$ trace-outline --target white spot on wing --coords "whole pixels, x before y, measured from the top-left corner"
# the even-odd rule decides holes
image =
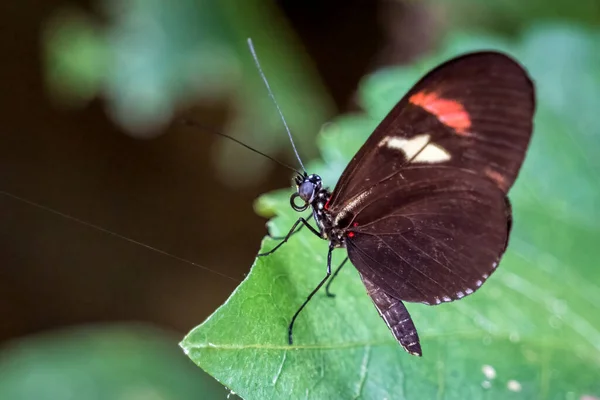
[[[458,291],[460,292],[456,292],[458,293],[456,294],[459,299],[464,297],[465,295],[462,291]]]
[[[422,151],[421,151],[413,161],[414,162],[435,163],[447,161],[451,159],[450,154],[442,147],[436,144],[431,143]]]
[[[444,302],[450,302],[451,300],[451,298],[447,296],[445,296],[442,298]]]
[[[430,135],[419,135],[410,139],[399,137],[389,136],[384,138],[379,144],[380,147],[385,146],[390,149],[395,149],[402,150],[408,158],[412,158],[426,145],[430,138]]]
[[[478,287],[482,285],[483,282],[480,280],[479,280],[475,283],[477,287],[478,285]]]
[[[413,162],[432,163],[444,162],[451,158],[450,154],[442,147],[434,143],[427,144],[430,139],[430,135],[424,134],[408,139],[401,137],[386,137],[378,144],[379,148],[384,146],[390,149],[395,149],[403,151],[407,159],[412,159],[414,156]]]
[[[473,290],[469,288],[467,288],[466,290],[465,288],[465,293],[468,294],[472,294],[473,292]]]

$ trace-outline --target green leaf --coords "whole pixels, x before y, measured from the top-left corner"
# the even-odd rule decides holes
[[[198,399],[198,392],[209,398],[224,398],[226,392],[223,387],[207,375],[199,375],[193,365],[184,358],[174,345],[172,336],[156,329],[138,325],[98,325],[76,328],[33,336],[5,344],[0,354],[0,398],[13,400],[112,399],[182,399]]]
[[[375,399],[454,398],[581,398],[585,395],[600,395],[600,270],[596,264],[600,256],[600,190],[599,167],[600,141],[597,114],[600,89],[600,65],[594,43],[598,43],[598,33],[557,26],[535,27],[518,46],[492,38],[453,35],[440,53],[411,67],[383,70],[367,78],[359,90],[368,115],[343,116],[324,128],[319,139],[323,160],[309,167],[333,185],[348,161],[386,112],[425,71],[450,56],[469,50],[499,48],[523,61],[536,81],[539,95],[534,138],[521,175],[511,195],[514,205],[514,229],[509,248],[500,268],[481,290],[463,300],[434,307],[418,304],[407,304],[421,336],[424,358],[411,357],[401,349],[377,314],[354,268],[343,269],[333,288],[338,297],[329,300],[322,292],[315,297],[296,321],[293,346],[286,345],[287,326],[294,312],[324,275],[327,243],[303,231],[271,256],[257,259],[250,273],[225,304],[184,339],[181,346],[193,361],[244,398],[371,398]],[[278,215],[268,223],[273,235],[285,234],[298,215],[289,208],[287,190],[261,197],[256,208],[262,215]],[[271,249],[277,242],[266,238],[260,250]],[[334,262],[342,261],[345,251],[338,250]]]

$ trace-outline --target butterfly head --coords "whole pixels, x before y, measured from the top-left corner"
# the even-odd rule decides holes
[[[294,210],[300,212],[306,210],[314,200],[316,195],[322,188],[322,184],[321,177],[315,174],[308,175],[304,174],[296,177],[295,181],[297,188],[297,192],[293,194],[290,199],[290,204]],[[298,198],[303,202],[299,205],[295,200]]]

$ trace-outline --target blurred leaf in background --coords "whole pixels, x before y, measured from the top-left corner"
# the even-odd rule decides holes
[[[30,337],[6,344],[0,352],[0,392],[3,399],[18,400],[100,399],[115,400],[151,400],[174,399],[225,398],[228,391],[209,376],[202,374],[178,351],[173,336],[148,326],[136,325],[98,325],[71,329]]]
[[[421,75],[442,61],[470,50],[498,49],[512,54],[527,67],[536,84],[538,100],[533,140],[522,172],[510,196],[514,205],[514,225],[510,246],[500,268],[479,292],[463,300],[434,307],[417,304],[407,304],[420,333],[424,354],[422,360],[408,355],[396,343],[369,300],[354,268],[344,269],[333,286],[337,296],[333,301],[320,292],[296,321],[294,346],[287,345],[286,335],[290,317],[324,274],[327,243],[305,232],[296,235],[278,252],[256,261],[248,277],[221,308],[186,337],[180,345],[195,363],[246,399],[281,398],[457,398],[556,398],[579,399],[600,395],[600,271],[596,266],[600,255],[600,181],[599,177],[600,127],[598,119],[600,85],[599,32],[565,25],[538,25],[530,29],[518,44],[495,37],[459,33],[451,35],[439,52],[411,67],[385,69],[367,78],[359,91],[367,114],[341,117],[325,128],[318,138],[324,162],[311,163],[309,171],[320,174],[331,186],[376,125]],[[261,197],[256,208],[263,215],[278,214],[269,224],[272,235],[285,234],[298,215],[289,208],[289,189]],[[261,251],[269,250],[276,242],[265,239]],[[333,263],[341,261],[344,252],[339,250]]]
[[[526,1],[514,0],[493,0],[489,1],[469,0],[454,0],[450,2],[435,0],[430,0],[430,5],[437,8],[454,27],[468,27],[472,29],[477,27],[502,33],[513,34],[528,28],[532,22],[558,19],[580,25],[595,26],[600,25],[600,3],[596,0],[580,0],[576,2],[569,0],[530,0]]]
[[[304,154],[310,154],[314,137],[324,122],[333,115],[333,105],[313,68],[283,19],[268,2],[252,1],[181,0],[175,6],[167,0],[106,0],[101,2],[103,25],[95,17],[77,9],[67,8],[59,10],[48,20],[43,38],[46,62],[46,79],[50,95],[59,105],[80,106],[99,96],[104,98],[107,110],[114,121],[130,134],[141,137],[152,137],[162,132],[180,110],[204,102],[229,104],[233,112],[225,128],[226,132],[269,154],[290,150],[288,140],[276,110],[258,74],[246,45],[246,37],[252,37],[269,80],[292,131],[297,132],[298,144]],[[224,181],[237,185],[250,184],[261,178],[264,169],[273,165],[229,142],[220,142],[216,157],[217,165]],[[209,134],[196,129],[195,134]]]

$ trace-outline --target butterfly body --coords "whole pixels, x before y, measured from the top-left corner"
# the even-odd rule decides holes
[[[331,197],[331,193],[330,190],[323,188],[317,195],[317,199],[314,204],[311,205],[313,209],[313,217],[321,232],[321,237],[331,242],[335,248],[345,247],[345,242],[344,229],[340,229],[336,224],[332,214],[327,209],[327,204]]]
[[[412,354],[422,355],[417,331],[402,301],[435,305],[463,298],[477,291],[496,269],[507,246],[512,220],[508,191],[514,182],[525,156],[532,130],[535,104],[533,84],[522,67],[507,55],[494,52],[479,52],[465,55],[446,62],[425,75],[396,105],[370,136],[345,169],[333,191],[323,188],[320,176],[303,173],[296,178],[297,190],[289,201],[296,212],[312,208],[317,230],[301,217],[286,237],[284,243],[300,223],[330,243],[326,276],[294,316],[289,330],[290,340],[294,321],[307,302],[331,275],[331,253],[334,248],[345,247],[379,313],[401,345]],[[300,197],[302,204],[294,203]]]

